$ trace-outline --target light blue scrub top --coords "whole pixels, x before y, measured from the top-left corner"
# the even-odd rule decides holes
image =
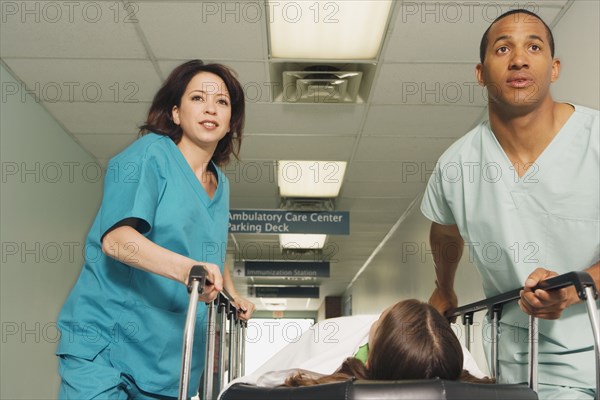
[[[456,224],[466,244],[465,252],[475,263],[481,275],[486,296],[492,296],[521,287],[530,273],[538,266],[560,273],[586,269],[600,260],[600,180],[599,111],[575,105],[575,111],[545,150],[520,179],[490,128],[489,122],[482,123],[455,143],[441,156],[428,184],[421,206],[422,213],[432,221],[445,225]],[[539,383],[589,388],[595,388],[593,335],[584,303],[566,309],[558,321],[539,320]],[[527,317],[515,303],[503,310],[499,343],[499,370],[501,382],[527,382]],[[484,337],[484,343],[490,344],[490,337]],[[489,336],[491,329],[483,332]]]
[[[229,193],[228,179],[217,168],[218,186],[212,201],[174,142],[168,137],[155,134],[147,134],[137,140],[109,162],[104,183],[104,193],[101,206],[86,240],[85,262],[82,271],[59,316],[58,323],[62,334],[56,354],[67,354],[91,360],[108,345],[112,365],[134,378],[138,386],[148,392],[177,397],[181,360],[183,331],[189,298],[186,287],[178,282],[128,266],[103,254],[101,250],[101,238],[114,225],[127,218],[139,218],[138,230],[156,244],[197,261],[217,264],[223,270],[228,235]],[[206,306],[198,306],[189,394],[195,395],[204,364]]]

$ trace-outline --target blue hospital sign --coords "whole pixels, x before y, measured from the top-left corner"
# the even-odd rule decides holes
[[[254,286],[248,288],[248,295],[252,297],[265,298],[319,298],[320,291],[319,287],[313,286]]]
[[[330,277],[330,262],[285,261],[245,261],[244,266],[245,270],[243,274],[247,277],[310,277],[314,278],[321,277]],[[241,269],[237,275],[242,275]]]
[[[304,212],[280,210],[239,210],[230,210],[229,227],[229,232],[234,233],[267,234],[295,233],[298,234],[316,234],[349,235],[349,212],[338,211],[334,212]]]

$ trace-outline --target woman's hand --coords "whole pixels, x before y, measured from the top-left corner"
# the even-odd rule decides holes
[[[245,320],[249,320],[256,307],[254,303],[243,297],[239,296],[234,299],[234,303],[238,309],[238,315],[241,319]]]
[[[212,302],[218,295],[223,289],[223,278],[221,274],[220,269],[216,264],[200,262],[193,265],[200,265],[204,268],[206,272],[206,276],[205,283],[202,293],[199,297],[199,301],[207,303]],[[191,269],[194,266],[192,265],[188,271],[187,275],[189,280],[189,276]]]
[[[256,307],[252,302],[238,294],[235,288],[229,269],[225,265],[223,276],[223,285],[224,287],[232,298],[233,303],[237,306],[238,310],[238,316],[242,319],[249,320]]]

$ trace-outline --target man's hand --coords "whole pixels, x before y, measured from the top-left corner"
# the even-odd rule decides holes
[[[535,317],[539,318],[552,320],[560,318],[562,311],[571,305],[577,303],[579,300],[573,287],[564,288],[550,291],[539,289],[533,291],[533,289],[539,282],[558,275],[556,272],[547,270],[542,268],[538,268],[531,273],[525,282],[524,288],[520,293],[519,307],[526,313]]]
[[[443,315],[446,316],[452,312],[457,308],[458,304],[457,297],[453,289],[441,289],[436,280],[436,287],[433,292],[429,300],[429,304],[430,304]]]

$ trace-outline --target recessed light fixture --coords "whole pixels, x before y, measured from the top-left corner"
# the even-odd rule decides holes
[[[287,301],[286,299],[264,298],[260,298],[260,300],[264,308],[269,311],[285,311],[287,307]]]
[[[281,197],[333,198],[339,195],[345,172],[347,163],[336,161],[288,161],[284,160],[277,163],[278,184]]]
[[[327,235],[323,234],[279,234],[279,241],[282,248],[287,249],[322,249],[326,241]]]
[[[363,0],[341,1],[319,0],[306,1],[268,0],[270,47],[270,53],[272,58],[295,59],[361,60],[368,60],[377,58],[384,36],[392,6],[392,0]]]

